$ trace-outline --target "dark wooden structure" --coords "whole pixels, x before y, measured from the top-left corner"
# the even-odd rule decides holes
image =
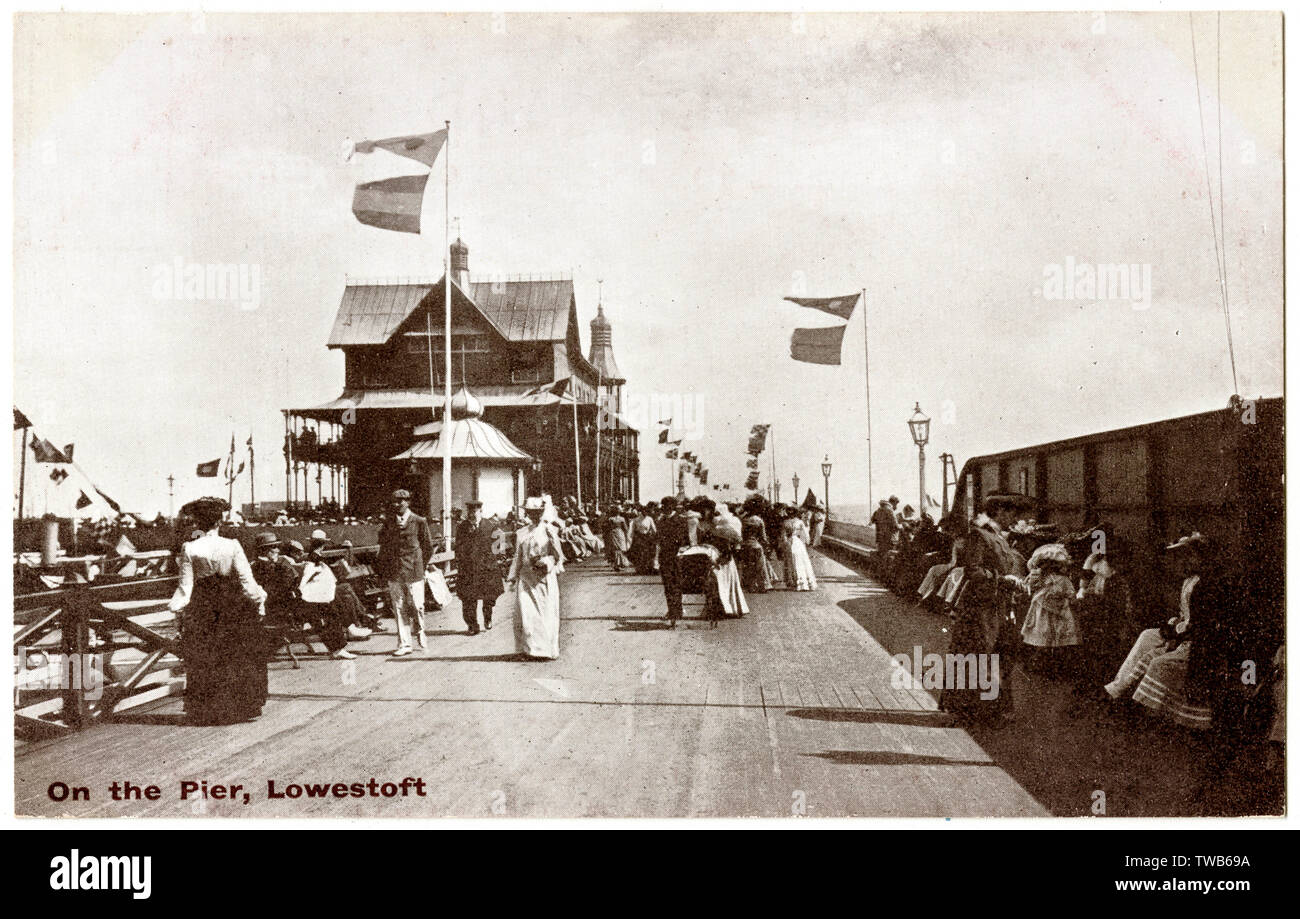
[[[458,239],[451,251],[451,377],[453,390],[465,384],[486,409],[483,418],[536,460],[528,478],[528,494],[576,495],[580,465],[582,499],[638,499],[638,432],[622,414],[624,381],[613,360],[611,328],[601,309],[592,323],[591,357],[583,354],[574,285],[569,278],[518,278],[470,281],[467,247]],[[334,400],[315,407],[286,409],[286,479],[291,499],[306,485],[308,500],[334,495],[327,482],[342,481],[341,500],[362,516],[380,510],[390,490],[400,486],[412,491],[414,505],[422,514],[430,509],[429,481],[410,464],[392,460],[414,443],[414,428],[440,418],[447,369],[444,359],[444,278],[371,283],[348,282],[327,346],[344,353],[344,392]],[[321,481],[311,489],[312,467]]]

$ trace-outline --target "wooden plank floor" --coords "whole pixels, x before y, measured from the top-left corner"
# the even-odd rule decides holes
[[[285,661],[272,664],[271,697],[259,721],[225,728],[182,725],[179,699],[73,736],[25,745],[16,753],[16,811],[21,815],[72,816],[573,817],[875,816],[879,817],[1026,816],[1047,812],[962,730],[948,727],[928,692],[890,688],[890,655],[846,609],[851,603],[898,603],[877,585],[833,560],[817,555],[818,592],[778,592],[750,597],[751,615],[712,627],[696,620],[673,631],[663,628],[663,593],[658,578],[613,573],[599,560],[570,567],[562,579],[561,660],[536,664],[503,660],[514,651],[512,601],[501,599],[495,629],[473,638],[465,635],[457,604],[430,619],[429,652],[399,659],[388,657],[397,640],[391,633],[355,645],[356,662],[311,659],[295,672]],[[425,779],[426,797],[273,800],[267,797],[268,779],[277,783],[399,781],[407,776]],[[179,782],[242,783],[250,801],[179,801]],[[111,801],[106,788],[115,779],[161,786],[158,801]],[[55,781],[91,789],[91,801],[51,801],[46,789]],[[699,615],[700,597],[687,595],[687,616]]]

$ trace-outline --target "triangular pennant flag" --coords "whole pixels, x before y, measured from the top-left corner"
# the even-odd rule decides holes
[[[108,496],[100,489],[96,487],[97,494],[116,512],[120,514],[121,512],[121,507],[117,502]]]
[[[34,453],[37,462],[46,463],[67,463],[68,459],[51,443],[45,438],[34,438],[30,446]]]
[[[784,299],[804,307],[815,309],[834,315],[846,320],[850,319],[856,306],[860,293],[856,292],[851,295],[828,298],[807,298],[785,297]]]
[[[94,502],[86,495],[84,491],[81,491],[75,505],[76,509],[82,509],[89,506]]]
[[[14,430],[32,427],[32,422],[20,411],[15,407],[13,408],[14,420]]]
[[[669,431],[666,429],[659,433],[658,439],[658,443],[662,444],[666,444],[668,441],[668,437]]]
[[[431,167],[435,164],[438,155],[447,140],[447,129],[426,134],[402,136],[371,141],[362,141],[355,143],[353,149],[355,153],[368,154],[379,148],[424,164]]]
[[[841,361],[841,345],[846,325],[823,328],[796,328],[791,336],[791,358],[802,362],[826,365],[839,365]]]
[[[70,443],[63,448],[63,454],[69,463],[73,462],[74,450],[74,444]]]

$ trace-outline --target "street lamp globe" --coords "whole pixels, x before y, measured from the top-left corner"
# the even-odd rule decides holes
[[[907,422],[914,442],[917,446],[922,447],[928,443],[929,436],[930,418],[922,413],[917,402],[915,406],[914,413]]]
[[[799,481],[799,477],[796,472],[792,478],[794,500],[798,501]]]

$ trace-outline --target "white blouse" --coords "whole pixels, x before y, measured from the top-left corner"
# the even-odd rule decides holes
[[[176,591],[167,607],[173,612],[181,611],[190,603],[194,582],[210,575],[236,575],[246,597],[252,602],[260,604],[266,599],[266,593],[257,583],[242,547],[238,541],[210,533],[184,544],[180,560],[180,580]]]

